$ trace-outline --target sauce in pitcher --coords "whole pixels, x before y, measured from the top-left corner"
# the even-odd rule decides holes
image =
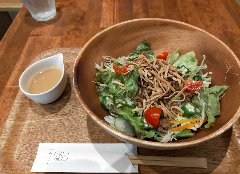
[[[61,70],[57,68],[53,68],[53,67],[41,71],[36,74],[30,79],[29,86],[29,93],[33,94],[37,94],[45,92],[51,89],[60,81],[62,74]]]

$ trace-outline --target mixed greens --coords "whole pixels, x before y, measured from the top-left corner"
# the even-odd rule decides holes
[[[214,86],[210,87],[211,79],[208,72],[204,73],[207,67],[204,63],[205,55],[200,65],[193,51],[181,55],[179,49],[168,55],[168,52],[163,52],[157,56],[151,48],[150,42],[142,41],[137,47],[129,56],[125,56],[115,59],[109,56],[105,57],[101,65],[95,64],[98,71],[96,75],[96,87],[99,98],[102,105],[111,115],[105,117],[105,120],[117,129],[131,136],[137,136],[138,138],[163,142],[167,142],[183,138],[193,137],[196,130],[201,127],[210,128],[213,124],[217,116],[220,115],[220,100],[228,86],[222,85],[224,86]],[[153,104],[142,111],[138,111],[138,105],[135,99],[138,95],[141,87],[140,82],[143,75],[141,73],[140,68],[136,62],[141,59],[141,55],[145,58],[141,60],[148,59],[154,64],[158,61],[165,66],[174,70],[184,79],[184,86],[180,89],[184,96],[191,96],[186,99],[176,96],[176,101],[181,100],[183,101],[174,103],[179,105],[180,112],[174,113],[174,118],[171,117],[168,127],[166,131],[161,131],[161,120],[166,120],[166,113],[162,111],[166,111],[167,107],[172,107],[172,100],[166,105],[166,109],[162,108],[160,104],[164,98],[170,98],[172,94],[168,92],[169,96],[163,95],[157,99],[158,104]]]

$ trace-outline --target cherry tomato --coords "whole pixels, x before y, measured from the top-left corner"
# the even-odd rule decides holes
[[[203,81],[191,81],[189,80],[185,82],[186,91],[188,92],[195,93],[193,92],[197,91],[203,87]]]
[[[128,72],[127,67],[128,66],[122,65],[124,66],[113,64],[113,68],[116,74],[126,74]]]
[[[161,53],[155,58],[159,59],[166,60],[168,56],[168,52],[166,51],[165,51]]]
[[[160,120],[160,117],[162,110],[161,108],[154,107],[150,107],[152,108],[147,109],[144,114],[145,119],[147,122],[149,124],[155,128],[157,128]]]

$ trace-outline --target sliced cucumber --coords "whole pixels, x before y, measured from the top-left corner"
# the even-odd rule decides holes
[[[175,138],[180,139],[189,138],[193,137],[194,133],[190,132],[192,131],[188,129],[186,129],[179,131],[175,136]]]
[[[122,117],[117,117],[115,120],[114,124],[115,128],[127,134],[127,135],[134,136],[135,136],[135,131],[133,127],[127,120]]]
[[[110,125],[114,126],[114,125],[116,118],[110,115],[108,115],[104,117],[104,120],[110,124]]]

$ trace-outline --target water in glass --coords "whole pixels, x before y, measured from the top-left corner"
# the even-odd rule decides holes
[[[24,4],[31,14],[33,18],[39,21],[46,21],[52,19],[56,14],[55,0],[22,0],[23,5]]]

